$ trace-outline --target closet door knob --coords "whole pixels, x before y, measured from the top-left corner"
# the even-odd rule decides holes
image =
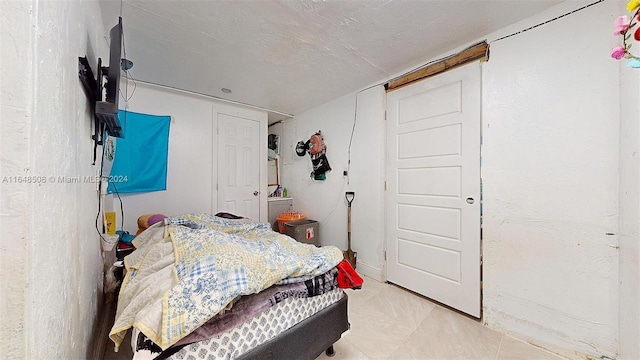
[[[470,197],[466,199],[466,201],[468,204],[472,204],[474,203],[474,199]]]
[[[258,191],[254,191],[253,194],[254,196],[258,196],[259,194],[259,192]]]

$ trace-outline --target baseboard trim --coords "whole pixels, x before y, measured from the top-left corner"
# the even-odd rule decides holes
[[[365,263],[361,262],[357,262],[356,267],[357,272],[362,275],[375,279],[376,281],[385,282],[384,278],[383,277],[381,269],[377,268]]]

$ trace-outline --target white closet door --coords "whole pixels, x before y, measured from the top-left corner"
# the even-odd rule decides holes
[[[217,168],[218,197],[217,206],[218,210],[253,219],[260,221],[260,163],[259,158],[260,154],[259,147],[260,125],[259,121],[236,117],[224,114],[218,114],[217,148]]]

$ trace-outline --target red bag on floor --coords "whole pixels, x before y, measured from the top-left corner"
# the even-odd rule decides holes
[[[337,265],[338,273],[338,279],[337,277],[339,287],[343,289],[361,289],[362,285],[364,281],[356,272],[351,265],[347,260],[343,260]]]

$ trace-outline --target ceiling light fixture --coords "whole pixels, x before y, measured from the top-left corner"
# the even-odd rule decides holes
[[[232,93],[232,90],[227,88],[223,88],[220,90],[224,93],[228,93],[226,94]]]

